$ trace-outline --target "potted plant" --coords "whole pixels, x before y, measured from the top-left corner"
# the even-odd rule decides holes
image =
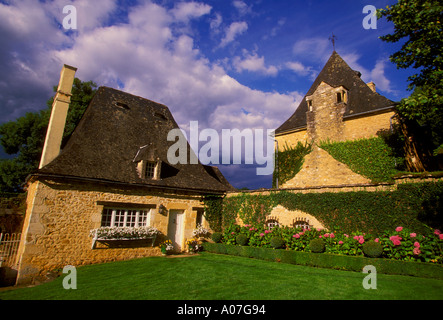
[[[200,239],[198,240],[202,241],[210,236],[210,230],[205,228],[200,224],[198,225],[197,225],[196,229],[194,229],[192,234],[195,239]]]
[[[195,253],[199,251],[201,247],[198,243],[196,239],[191,239],[186,242],[186,243],[188,247],[188,252],[191,254]]]
[[[162,254],[163,255],[165,256],[171,253],[172,252],[174,248],[172,244],[171,240],[168,239],[161,243],[160,246]]]

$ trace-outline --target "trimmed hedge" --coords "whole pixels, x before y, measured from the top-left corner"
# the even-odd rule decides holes
[[[203,251],[220,254],[225,254],[278,262],[315,267],[327,268],[351,271],[361,272],[364,266],[368,265],[372,265],[376,268],[377,273],[424,277],[428,278],[443,279],[443,266],[439,265],[418,262],[400,261],[388,259],[372,258],[338,255],[323,253],[312,253],[288,250],[229,245],[217,243],[208,243],[203,243]]]

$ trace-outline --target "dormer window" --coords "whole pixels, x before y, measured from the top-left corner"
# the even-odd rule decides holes
[[[144,178],[147,179],[155,179],[156,167],[156,162],[152,161],[146,161],[145,165],[145,169]]]
[[[342,90],[336,93],[336,102],[339,103],[347,103],[348,98],[347,95],[347,91],[343,90]]]
[[[307,100],[307,103],[309,111],[313,111],[313,107],[312,100]]]
[[[160,173],[161,161],[152,161],[142,160],[138,162],[137,167],[137,171],[140,178],[150,180],[156,180],[160,179]]]

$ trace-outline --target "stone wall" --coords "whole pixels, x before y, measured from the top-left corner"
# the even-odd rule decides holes
[[[306,130],[300,130],[277,136],[279,150],[283,151],[285,145],[294,146],[299,142],[303,143],[307,142],[314,143],[312,152],[305,157],[303,167],[294,177],[280,186],[286,188],[354,184],[363,184],[370,183],[370,180],[350,170],[348,166],[336,160],[324,150],[317,147],[316,143],[327,140],[334,141],[346,141],[374,137],[381,130],[386,130],[390,129],[393,111],[385,111],[378,113],[367,114],[363,116],[343,118],[347,106],[346,102],[347,90],[343,87],[334,88],[322,81],[314,93],[306,98],[309,103],[309,109],[306,114],[307,118],[307,125]],[[337,103],[337,95],[341,95],[341,100]]]
[[[18,252],[19,262],[18,284],[32,282],[43,278],[48,271],[62,268],[67,265],[76,266],[142,257],[160,255],[160,250],[158,246],[152,247],[150,241],[122,247],[109,247],[103,244],[99,244],[96,249],[91,249],[92,239],[90,235],[90,230],[100,227],[103,207],[127,207],[148,205],[156,208],[151,210],[151,225],[159,229],[164,235],[168,234],[169,215],[160,214],[158,209],[161,203],[168,210],[173,209],[184,210],[184,217],[181,247],[185,248],[186,239],[192,238],[192,232],[195,228],[197,211],[195,209],[203,206],[199,196],[187,194],[176,194],[170,191],[155,192],[146,188],[121,188],[102,184],[82,183],[40,179],[31,183],[28,189],[28,205],[23,230],[22,241]]]
[[[324,150],[314,145],[312,152],[305,156],[304,162],[300,172],[296,174],[293,178],[289,180],[282,185],[283,188],[306,187],[351,184],[363,184],[370,183],[370,180],[354,172],[346,165],[336,160]]]

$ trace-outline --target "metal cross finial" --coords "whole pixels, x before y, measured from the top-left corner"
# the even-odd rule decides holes
[[[335,52],[335,39],[337,39],[337,38],[332,32],[332,35],[333,36],[329,37],[329,41],[330,39],[333,45],[333,49]]]

